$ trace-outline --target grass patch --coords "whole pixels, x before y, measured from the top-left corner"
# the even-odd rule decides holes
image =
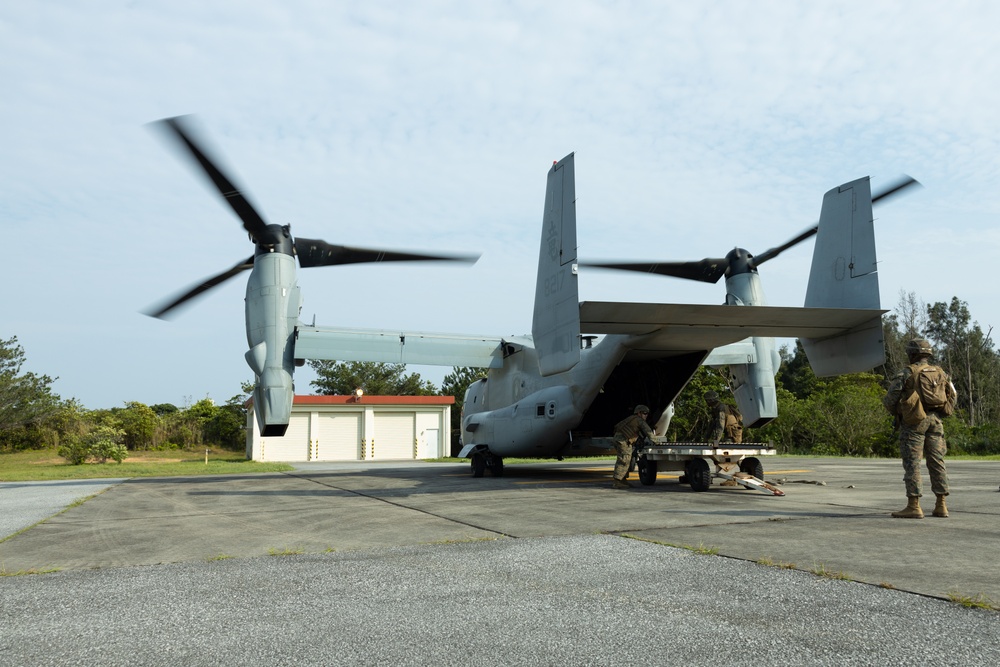
[[[209,562],[221,561],[231,559],[235,557],[233,556],[224,553],[213,556],[206,559],[208,563]]]
[[[996,610],[998,608],[993,601],[982,593],[970,597],[956,592],[948,592],[948,599],[953,602],[968,608],[975,608]]]
[[[283,556],[300,555],[305,553],[304,549],[300,548],[296,548],[274,549],[272,548],[268,550],[268,555],[275,556]]]
[[[122,463],[87,464],[73,465],[58,456],[55,449],[44,449],[0,454],[0,482],[23,481],[39,481],[116,478],[216,475],[268,472],[280,472],[294,470],[293,466],[283,463],[265,463],[247,460],[239,454],[228,451],[210,451],[206,465],[204,449],[193,450],[129,452],[128,458]]]
[[[459,539],[445,539],[418,543],[427,546],[461,544],[492,541],[496,541],[501,538],[490,536],[488,537],[474,537]]]
[[[678,544],[674,544],[656,540],[641,537],[625,533],[619,535],[624,538],[637,540],[664,546],[688,550],[700,555],[717,555],[720,550],[716,547],[707,547],[702,543],[697,546]]]
[[[60,568],[52,568],[42,569],[33,568],[26,570],[21,570],[10,572],[4,569],[0,569],[0,577],[24,576],[48,574],[60,571]]]
[[[815,566],[809,571],[814,574],[826,578],[845,581],[853,581],[852,577],[841,571],[828,570],[824,564],[821,563]]]
[[[764,557],[754,561],[758,564],[770,567],[773,567],[781,569],[795,569],[796,565],[792,563],[774,560],[769,557]]]

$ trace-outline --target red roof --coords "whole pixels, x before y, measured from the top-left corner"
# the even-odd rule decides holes
[[[338,395],[334,396],[322,395],[295,395],[293,401],[295,405],[332,405],[353,404],[357,403],[375,405],[446,405],[455,403],[455,396],[399,396],[365,395],[359,400],[352,395]]]

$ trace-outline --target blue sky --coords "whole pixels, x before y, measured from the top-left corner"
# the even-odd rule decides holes
[[[824,191],[861,176],[872,176],[874,188],[908,172],[926,187],[876,209],[883,308],[894,308],[902,289],[929,303],[959,296],[984,328],[1000,325],[993,266],[1000,247],[1000,88],[999,4],[988,2],[482,2],[287,2],[87,2],[5,3],[0,10],[0,132],[0,222],[8,232],[2,278],[6,287],[0,337],[18,336],[32,371],[58,377],[56,392],[92,408],[230,398],[252,374],[244,362],[243,278],[215,290],[167,323],[139,311],[251,254],[252,249],[238,222],[186,163],[146,126],[160,117],[195,113],[211,144],[269,222],[291,223],[293,234],[351,245],[483,253],[474,267],[422,265],[340,267],[300,271],[305,321],[344,326],[515,335],[529,332],[545,175],[552,161],[576,151],[580,258],[686,260],[722,255],[737,245],[760,253],[815,223]],[[724,288],[657,277],[590,270],[581,272],[582,299],[720,304]],[[812,246],[808,242],[761,267],[770,304],[801,305]],[[420,369],[423,376],[438,383],[448,369]],[[308,393],[309,371],[298,372],[298,391]]]

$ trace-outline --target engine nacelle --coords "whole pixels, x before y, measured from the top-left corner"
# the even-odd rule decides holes
[[[294,391],[293,377],[294,367],[294,335],[301,307],[301,298],[295,275],[295,257],[282,252],[258,253],[247,285],[246,302],[246,320],[249,349],[246,355],[248,364],[255,374],[254,405],[258,426],[262,436],[283,436],[289,423]]]

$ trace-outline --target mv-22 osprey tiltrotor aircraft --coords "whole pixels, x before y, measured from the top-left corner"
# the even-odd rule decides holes
[[[706,275],[727,276],[727,306],[579,301],[573,153],[553,164],[548,173],[531,336],[491,336],[311,326],[300,323],[301,298],[295,277],[295,255],[303,267],[374,261],[467,260],[472,258],[354,249],[290,236],[288,226],[268,225],[195,140],[185,121],[169,118],[160,123],[198,163],[239,218],[257,246],[254,255],[149,313],[157,317],[242,271],[251,269],[246,298],[247,360],[255,375],[254,410],[263,437],[283,435],[291,413],[293,369],[309,358],[488,368],[487,377],[472,384],[466,393],[462,418],[462,456],[471,458],[473,474],[502,473],[504,456],[555,458],[584,452],[595,439],[611,436],[613,425],[640,403],[652,407],[652,421],[659,421],[700,364],[729,365],[738,382],[735,397],[749,424],[761,425],[775,416],[774,375],[778,366],[773,337],[799,337],[816,374],[823,376],[867,370],[884,362],[870,185],[865,177],[826,192],[818,225],[757,259],[738,248],[725,259],[696,263]],[[757,265],[816,233],[817,237],[804,308],[764,306]]]

